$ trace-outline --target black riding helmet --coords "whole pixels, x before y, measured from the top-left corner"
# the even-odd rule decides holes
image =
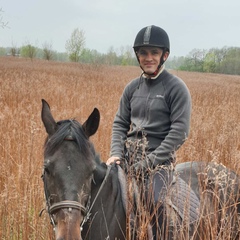
[[[134,48],[135,53],[138,60],[139,61],[137,54],[137,50],[138,51],[140,47],[158,47],[164,50],[160,61],[160,64],[157,69],[156,72],[158,72],[158,71],[164,62],[163,57],[165,53],[166,52],[170,52],[170,44],[168,35],[165,30],[157,26],[152,25],[150,26],[145,27],[139,31],[135,39],[133,48]]]

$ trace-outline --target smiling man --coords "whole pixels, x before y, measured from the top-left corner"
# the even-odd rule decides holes
[[[125,88],[121,97],[120,104],[113,123],[111,149],[110,157],[107,161],[107,164],[112,164],[113,162],[120,163],[120,159],[126,159],[126,148],[125,146],[126,140],[137,141],[146,136],[148,144],[144,150],[145,157],[137,158],[135,163],[130,163],[134,172],[146,175],[154,169],[154,174],[150,177],[153,184],[153,197],[156,204],[163,200],[168,185],[171,180],[173,167],[176,160],[175,153],[188,137],[190,126],[191,104],[191,97],[188,89],[185,83],[177,77],[171,74],[165,69],[164,64],[168,57],[170,52],[170,46],[168,34],[161,28],[153,25],[141,29],[137,35],[133,47],[140,66],[143,71],[141,76],[131,81]],[[156,229],[163,223],[159,222],[158,227],[155,223],[154,235],[156,239]]]
[[[121,98],[119,108],[114,120],[112,133],[111,156],[106,163],[110,164],[121,158],[125,158],[124,145],[127,137],[134,141],[145,135],[148,141],[147,158],[145,159],[148,164],[147,166],[155,167],[158,165],[174,163],[175,159],[174,156],[175,151],[181,146],[188,136],[190,127],[191,101],[191,97],[188,89],[186,85],[182,80],[168,72],[165,68],[164,63],[168,58],[170,51],[170,47],[169,38],[166,32],[161,28],[153,25],[141,29],[137,35],[133,47],[140,66],[143,71],[141,76],[131,81],[125,88]],[[139,165],[145,165],[142,163],[136,164]]]

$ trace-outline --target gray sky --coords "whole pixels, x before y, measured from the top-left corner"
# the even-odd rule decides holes
[[[111,46],[118,50],[122,46],[132,46],[135,37],[138,31],[142,28],[149,25],[157,25],[165,29],[169,34],[171,45],[171,56],[186,56],[189,52],[195,48],[208,50],[213,47],[220,48],[226,46],[240,47],[240,15],[239,11],[240,7],[240,0],[164,0],[62,0],[4,0],[0,2],[0,7],[4,12],[2,13],[3,21],[8,22],[8,28],[0,29],[0,47],[8,47],[15,46],[20,47],[26,43],[30,43],[41,48],[45,42],[51,43],[54,50],[64,53],[66,40],[70,38],[71,34],[75,28],[79,28],[85,32],[86,42],[86,47],[90,49],[95,49],[99,52],[103,53],[107,53]]]

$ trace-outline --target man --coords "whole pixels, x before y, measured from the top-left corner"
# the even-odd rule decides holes
[[[141,76],[131,81],[125,88],[123,92],[118,110],[113,123],[111,149],[111,157],[107,160],[107,164],[111,164],[115,161],[118,165],[121,159],[125,157],[125,144],[126,140],[136,141],[145,136],[148,143],[146,150],[146,157],[132,166],[135,172],[147,172],[148,169],[157,169],[156,173],[153,177],[153,182],[154,200],[156,204],[164,196],[163,191],[167,186],[171,180],[171,172],[173,164],[175,161],[175,153],[188,137],[190,126],[191,102],[191,97],[188,89],[185,83],[177,77],[171,74],[165,69],[164,64],[168,57],[170,52],[170,46],[168,34],[162,28],[152,25],[141,29],[137,35],[133,47],[140,66],[143,71]]]

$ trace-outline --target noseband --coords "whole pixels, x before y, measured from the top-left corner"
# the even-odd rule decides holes
[[[68,208],[69,210],[70,213],[72,209],[76,209],[84,213],[85,215],[86,211],[86,207],[83,206],[83,205],[76,201],[72,201],[67,200],[63,201],[56,203],[49,207],[49,213],[52,214],[56,211],[63,208]]]

